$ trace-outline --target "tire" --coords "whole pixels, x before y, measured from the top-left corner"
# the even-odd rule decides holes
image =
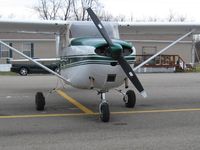
[[[45,102],[45,97],[44,97],[42,92],[37,92],[35,96],[35,100],[36,110],[39,111],[43,111],[44,110]]]
[[[54,69],[54,73],[55,72],[59,74],[60,74],[60,67],[59,69],[58,67]]]
[[[23,76],[27,76],[28,72],[28,69],[26,67],[22,67],[21,69],[20,67],[19,74]]]
[[[130,90],[129,89],[126,93],[127,97],[127,100],[125,102],[125,106],[128,108],[134,108],[136,103],[136,96],[134,91]]]
[[[102,122],[108,122],[110,118],[110,114],[109,107],[108,103],[102,103],[100,107],[100,118]]]

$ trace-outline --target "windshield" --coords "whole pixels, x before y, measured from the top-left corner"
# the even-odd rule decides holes
[[[71,26],[70,27],[70,38],[88,37],[91,37],[102,38],[101,34],[100,33],[96,27],[95,26],[93,22],[90,22],[83,21],[79,22],[72,22]],[[119,39],[118,23],[117,25],[117,23],[103,22],[102,22],[105,28],[108,33],[109,37],[113,39]]]

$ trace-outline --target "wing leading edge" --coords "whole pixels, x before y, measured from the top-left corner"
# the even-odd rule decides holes
[[[118,26],[122,28],[126,28],[126,32],[128,33],[135,34],[184,34],[194,29],[195,29],[194,34],[200,34],[200,23],[192,22],[160,22],[119,22],[114,24],[118,24]],[[0,32],[17,32],[22,31],[43,32],[59,32],[61,29],[69,27],[72,23],[78,22],[82,22],[80,21],[59,21],[45,20],[31,21],[11,20],[0,20]]]
[[[162,23],[156,22],[142,22],[144,23],[136,22],[120,22],[118,23],[121,28],[126,28],[125,32],[137,35],[144,34],[161,34],[172,35],[176,34],[177,35],[181,35],[191,31],[194,30],[194,33],[192,34],[200,34],[200,23],[190,22],[192,23],[186,22],[160,22]]]
[[[64,28],[68,28],[68,27],[70,23],[65,21],[46,21],[48,20],[41,21],[43,20],[37,21],[29,21],[11,20],[0,20],[0,32],[18,32],[22,31],[39,32],[54,32],[54,33],[64,29]]]

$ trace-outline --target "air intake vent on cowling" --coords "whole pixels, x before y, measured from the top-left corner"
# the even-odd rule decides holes
[[[108,74],[107,78],[107,82],[115,82],[116,78],[116,74]]]

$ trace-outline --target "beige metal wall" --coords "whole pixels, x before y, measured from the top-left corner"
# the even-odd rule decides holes
[[[21,51],[21,53],[24,49],[23,47],[25,43],[33,43],[34,47],[34,57],[37,58],[55,58],[56,56],[56,47],[55,40],[33,40],[35,39],[31,40],[25,40],[21,39],[20,41],[12,41],[6,40],[6,43],[12,43],[12,46],[17,49]],[[13,53],[13,59],[21,59],[24,57],[20,56],[14,52]],[[0,58],[0,63],[3,64],[7,62],[7,58]]]
[[[138,55],[142,55],[142,51],[144,47],[156,47],[157,52],[170,44],[174,41],[178,39],[178,38],[183,35],[166,35],[168,34],[162,35],[158,35],[160,34],[155,35],[151,34],[152,35],[137,35],[133,34],[132,29],[134,28],[123,27],[119,27],[119,30],[121,39],[123,39],[132,43],[136,49],[137,56]],[[193,45],[193,37],[191,35],[184,39],[184,40],[172,47],[167,51],[162,54],[177,55],[178,55],[183,58],[183,60],[187,63],[192,63],[194,58]]]
[[[57,57],[56,54],[56,42],[54,41],[37,41],[39,42],[34,42],[34,47],[35,51],[34,53],[34,57],[41,58],[53,58]]]
[[[177,55],[178,55],[187,63],[191,63],[193,59],[192,58],[192,44],[190,43],[179,43],[172,47],[167,51],[162,54]],[[141,55],[143,54],[142,51],[144,47],[154,47],[156,48],[156,52],[157,52],[169,45],[171,43],[157,43],[149,42],[145,43],[137,42],[133,42],[133,44],[136,49],[136,53],[137,55]]]
[[[31,41],[25,41],[13,42],[13,47],[21,51],[21,52],[23,51],[23,47],[25,43],[33,43],[34,47],[34,57],[43,58],[55,57],[55,41],[51,42],[53,41],[33,41],[29,40]],[[17,59],[24,58],[15,53],[13,53],[13,59]]]

